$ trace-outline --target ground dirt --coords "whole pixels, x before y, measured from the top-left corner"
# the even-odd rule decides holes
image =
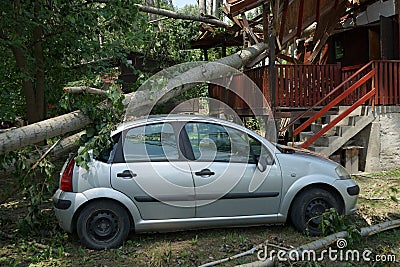
[[[40,226],[35,230],[25,227],[21,221],[27,213],[29,208],[29,201],[20,193],[15,193],[0,205],[0,266],[196,266],[244,252],[264,242],[287,248],[295,247],[319,239],[299,233],[289,225],[283,226],[264,226],[240,228],[228,228],[167,233],[137,234],[131,233],[126,243],[117,249],[98,251],[89,250],[82,247],[76,235],[66,234],[57,225],[52,209],[51,197],[41,206],[41,215]],[[377,174],[365,174],[354,176],[361,189],[358,212],[348,221],[355,222],[360,226],[365,226],[400,217],[398,198],[400,187],[400,170]],[[372,252],[371,257],[377,255],[394,255],[398,261],[392,262],[360,262],[350,261],[334,262],[327,260],[317,263],[307,262],[284,264],[288,266],[400,266],[400,229],[385,232],[365,238],[348,246],[347,249],[356,249],[361,251],[368,249]],[[227,262],[219,266],[232,266],[257,260],[257,253]],[[3,195],[10,191],[10,181],[4,181],[0,187]]]

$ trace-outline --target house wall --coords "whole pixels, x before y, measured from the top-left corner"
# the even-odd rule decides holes
[[[377,107],[377,115],[375,121],[361,132],[360,132],[356,138],[356,144],[365,148],[360,151],[359,169],[368,172],[378,172],[383,170],[400,169],[400,135],[399,131],[400,127],[400,106],[391,106],[389,107]]]

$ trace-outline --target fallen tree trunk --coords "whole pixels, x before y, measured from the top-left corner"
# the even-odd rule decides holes
[[[53,137],[59,136],[66,133],[79,130],[91,123],[91,120],[80,111],[76,111],[56,117],[18,128],[7,131],[0,134],[0,154],[3,154],[7,152],[16,150],[20,148],[40,142]]]
[[[187,20],[203,22],[222,27],[226,28],[230,26],[230,25],[216,18],[212,18],[204,16],[199,16],[179,13],[169,10],[162,9],[150,6],[146,6],[138,4],[134,4],[140,11],[148,13],[160,15],[165,16],[170,18]]]
[[[91,120],[80,111],[75,111],[70,113],[22,127],[7,131],[0,134],[0,154],[16,150],[22,147],[34,144],[50,138],[81,129],[90,124]],[[178,96],[193,86],[193,84],[187,84],[181,81],[202,81],[205,77],[210,80],[226,75],[231,70],[211,63],[205,63],[176,76],[169,83],[169,87],[176,83],[178,86],[172,89],[161,90],[157,92],[153,92],[151,87],[149,90],[139,91],[125,95],[124,105],[129,106],[129,114],[135,114],[136,116],[143,115],[149,112],[149,108],[153,107],[158,96],[163,96],[157,103],[162,103],[173,97]],[[255,45],[244,49],[234,54],[216,61],[215,62],[237,69],[245,65],[250,62],[266,49],[265,43],[259,43]],[[179,85],[184,84],[184,86]]]
[[[85,131],[83,131],[65,138],[58,143],[51,151],[47,156],[53,160],[56,160],[66,156],[69,153],[77,150],[78,147],[77,142],[78,141],[80,137]],[[0,178],[6,177],[12,175],[13,173],[16,169],[15,164],[9,164],[5,166],[3,166],[5,170],[4,171],[0,171]],[[31,159],[26,162],[27,165],[31,165],[34,161],[34,160],[38,158],[39,155],[35,154],[31,154],[29,158]],[[46,147],[45,150],[47,149]],[[1,200],[0,203],[2,202]]]
[[[348,237],[348,231],[343,231],[325,237],[306,244],[293,249],[286,252],[286,255],[290,255],[290,253],[294,254],[301,255],[303,251],[317,251],[322,249],[328,246],[342,238]],[[369,236],[380,232],[385,231],[399,227],[400,227],[400,219],[396,220],[388,221],[367,227],[362,228],[360,232],[362,237]],[[236,266],[237,267],[272,267],[277,265],[275,263],[277,259],[276,256],[272,258],[268,258],[264,261],[258,261]]]

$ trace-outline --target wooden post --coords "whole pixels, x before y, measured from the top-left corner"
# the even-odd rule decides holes
[[[222,49],[222,57],[226,57],[226,48],[225,44],[223,44]]]
[[[267,1],[263,6],[263,18],[267,20],[263,22],[265,28],[265,25],[267,25],[268,33],[268,38],[267,36],[268,41],[269,53],[269,81],[270,97],[271,101],[270,104],[272,109],[275,109],[276,91],[276,84],[275,61],[276,57],[275,50],[275,42],[276,38],[275,36],[273,27],[274,23],[274,18],[270,11],[270,1]],[[265,40],[266,39],[264,34],[264,42]],[[265,33],[265,29],[264,27],[264,31]]]
[[[204,48],[206,49],[203,49],[204,57],[204,61],[208,61],[208,49]]]

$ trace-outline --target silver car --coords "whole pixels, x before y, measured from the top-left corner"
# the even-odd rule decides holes
[[[322,233],[318,227],[323,212],[332,207],[342,214],[351,214],[355,212],[359,189],[346,170],[337,163],[312,154],[274,145],[255,132],[233,123],[209,117],[181,116],[160,116],[123,124],[111,135],[115,143],[109,148],[104,148],[101,156],[91,157],[88,170],[76,165],[72,156],[65,164],[61,172],[60,185],[54,196],[55,213],[61,227],[68,232],[76,231],[83,245],[92,249],[100,249],[116,247],[122,244],[131,230],[138,232],[155,232],[202,228],[273,224],[282,224],[289,220],[300,231],[308,231],[312,236]]]

